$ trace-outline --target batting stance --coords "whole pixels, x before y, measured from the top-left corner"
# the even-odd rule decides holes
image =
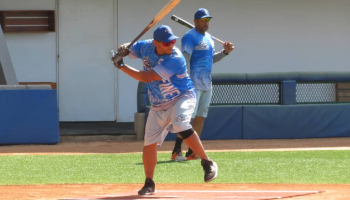
[[[190,70],[190,75],[195,87],[197,105],[192,115],[193,127],[197,134],[200,136],[202,131],[203,125],[208,113],[212,95],[212,83],[211,72],[213,63],[217,62],[230,53],[234,48],[232,43],[226,41],[223,45],[223,50],[219,52],[215,53],[214,41],[211,35],[206,32],[209,28],[209,24],[211,17],[207,9],[201,8],[195,12],[194,19],[195,27],[187,32],[182,39],[181,51],[182,51],[187,63],[187,66]],[[186,159],[182,154],[181,150],[182,140],[183,142],[182,136],[178,134],[172,154],[171,159],[177,161],[197,159],[196,151],[190,147],[186,153]]]
[[[174,35],[170,27],[165,25],[162,25],[155,29],[152,40],[139,41],[135,43],[127,50],[128,44],[124,44],[118,47],[118,53],[111,58],[115,66],[128,75],[137,80],[147,83],[149,99],[151,103],[151,109],[146,124],[143,153],[143,162],[146,179],[143,188],[137,192],[140,195],[155,194],[155,183],[153,180],[154,172],[157,162],[157,147],[162,144],[168,132],[177,133],[181,135],[187,145],[196,152],[201,159],[201,164],[204,170],[204,181],[208,182],[216,178],[218,171],[217,164],[208,157],[198,136],[193,129],[190,123],[191,116],[195,108],[196,100],[193,83],[187,73],[185,58],[179,49],[174,46],[175,42],[178,37]],[[140,58],[143,62],[144,71],[137,70],[123,63],[121,56],[127,55],[131,58]]]

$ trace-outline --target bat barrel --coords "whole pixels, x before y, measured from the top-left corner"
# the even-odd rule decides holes
[[[189,28],[194,28],[194,26],[188,22],[174,15],[173,16],[172,14],[171,19]]]
[[[194,26],[188,22],[182,19],[181,18],[174,15],[173,16],[172,14],[171,19],[189,28],[194,28]],[[224,44],[224,41],[221,40],[213,36],[212,36],[214,40],[218,41],[219,43]]]

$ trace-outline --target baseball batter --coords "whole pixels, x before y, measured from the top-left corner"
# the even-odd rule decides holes
[[[217,164],[208,157],[198,136],[193,129],[190,123],[191,116],[194,110],[196,102],[196,98],[193,83],[187,73],[186,62],[180,50],[174,46],[177,38],[173,33],[170,26],[162,25],[155,29],[152,40],[139,41],[135,43],[127,50],[128,44],[124,44],[118,47],[118,54],[112,57],[115,66],[128,75],[137,80],[147,83],[149,99],[151,103],[151,109],[146,124],[143,154],[143,162],[146,179],[143,187],[137,194],[142,195],[155,194],[155,182],[153,181],[154,171],[157,161],[157,147],[162,144],[168,132],[177,133],[181,135],[186,144],[197,153],[201,159],[201,164],[204,170],[204,181],[208,182],[216,178],[218,170]],[[123,59],[119,58],[128,54],[130,58],[137,58],[142,59],[144,71],[137,70],[123,63]]]

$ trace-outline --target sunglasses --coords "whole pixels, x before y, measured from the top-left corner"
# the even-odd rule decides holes
[[[199,21],[204,22],[208,22],[212,19],[210,18],[201,18],[203,19],[198,19]]]
[[[161,42],[164,44],[162,45],[166,47],[169,46],[172,44],[175,44],[176,42],[175,38],[174,40],[173,40],[169,42]]]

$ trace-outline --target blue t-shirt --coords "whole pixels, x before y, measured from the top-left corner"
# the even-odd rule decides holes
[[[143,62],[143,66],[145,71],[153,70],[163,79],[147,83],[148,91],[148,96],[154,110],[161,110],[166,109],[171,104],[173,100],[185,93],[189,91],[193,91],[194,87],[192,82],[187,72],[186,62],[184,56],[178,48],[174,46],[171,55],[158,55],[152,40],[145,40],[143,41],[139,41],[133,44],[130,48],[130,58],[140,58]]]
[[[215,51],[214,42],[211,35],[206,32],[205,34],[199,33],[194,27],[184,35],[182,39],[182,52],[185,51],[191,55],[190,64],[190,76],[193,82],[196,89],[203,90],[207,91],[212,89],[212,80],[211,76],[213,60],[214,55]]]

